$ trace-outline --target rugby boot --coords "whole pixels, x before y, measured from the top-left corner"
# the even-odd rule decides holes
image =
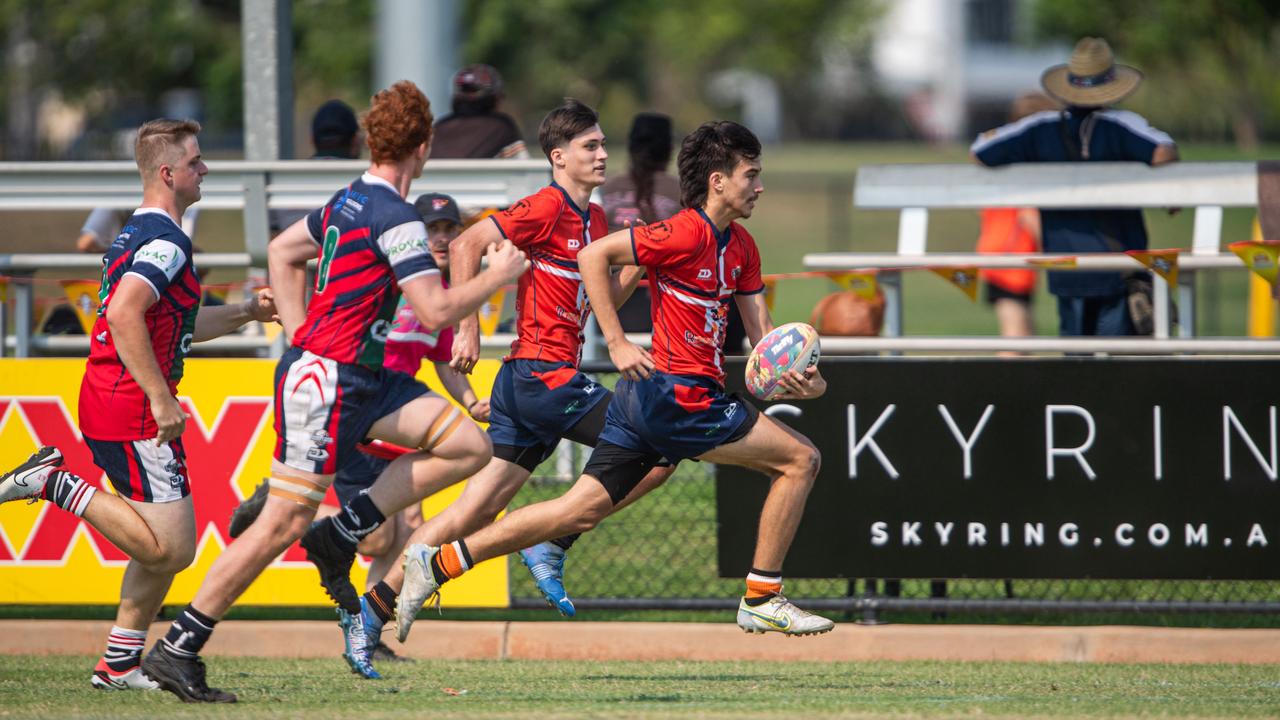
[[[397,637],[400,642],[404,642],[419,610],[434,596],[438,607],[438,594],[439,584],[436,580],[431,567],[431,560],[439,551],[439,547],[416,543],[409,546],[405,553],[403,586],[396,605]]]
[[[776,594],[767,601],[757,606],[749,606],[744,597],[740,602],[737,617],[737,625],[748,633],[778,632],[793,636],[821,634],[833,629],[834,623],[830,620],[800,609],[780,594]]]
[[[355,553],[336,546],[325,524],[331,522],[333,518],[326,518],[312,523],[300,541],[300,545],[306,552],[306,556],[317,568],[320,574],[321,584],[327,593],[341,608],[351,615],[358,615],[360,611],[359,594],[350,579],[350,571],[355,558]]]
[[[162,642],[157,642],[141,663],[143,672],[159,684],[160,688],[172,693],[185,702],[230,703],[238,702],[235,694],[207,686],[205,665],[199,657],[185,658],[169,652]]]
[[[41,497],[46,483],[63,463],[62,453],[56,447],[46,446],[41,448],[23,463],[0,477],[0,503],[25,499],[33,501]]]
[[[367,611],[364,600],[360,599],[361,612],[354,614],[338,608],[339,623],[344,639],[344,648],[343,657],[353,672],[367,679],[381,679],[381,676],[370,663],[371,638],[377,638],[380,631],[380,624],[375,633],[369,633],[371,629],[364,620],[373,613]]]
[[[566,553],[564,549],[551,542],[545,542],[519,551],[522,562],[529,570],[544,599],[564,617],[574,617],[576,610],[563,584],[563,569]]]
[[[263,480],[248,498],[244,499],[233,511],[228,526],[228,534],[233,539],[238,537],[254,522],[261,512],[267,500],[269,492],[268,481]]]
[[[154,690],[159,689],[159,684],[147,677],[142,671],[140,666],[135,666],[124,672],[120,673],[113,670],[109,667],[105,659],[100,658],[91,678],[91,683],[94,688],[106,690],[126,690],[131,689]]]

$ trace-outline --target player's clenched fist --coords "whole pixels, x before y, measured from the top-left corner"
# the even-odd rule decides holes
[[[523,252],[518,249],[508,240],[504,240],[496,245],[490,247],[486,254],[486,258],[489,269],[501,276],[507,281],[512,281],[519,277],[531,264]]]

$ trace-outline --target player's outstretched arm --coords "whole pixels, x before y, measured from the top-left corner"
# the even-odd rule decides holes
[[[197,315],[193,333],[193,340],[198,343],[225,335],[251,321],[269,322],[278,320],[272,292],[268,287],[255,292],[251,297],[236,305],[229,305],[201,307]]]
[[[623,266],[625,271],[637,264],[632,248],[630,230],[623,230],[609,235],[590,244],[579,252],[577,257],[582,280],[602,334],[608,346],[611,360],[624,377],[631,380],[647,378],[655,367],[649,352],[627,340],[618,317],[614,294],[618,281],[610,275],[610,266]]]
[[[528,268],[529,262],[523,253],[506,240],[490,248],[485,255],[489,268],[465,282],[444,288],[439,273],[420,275],[401,283],[401,289],[421,324],[432,332],[456,323],[467,315],[472,315],[501,287],[513,281]]]
[[[152,414],[158,426],[157,442],[163,443],[178,437],[184,431],[187,415],[174,397],[155,357],[153,347],[145,319],[145,313],[158,299],[151,284],[139,277],[127,273],[121,279],[112,293],[106,316],[112,339],[122,362],[149,400]]]
[[[284,331],[286,342],[291,345],[295,331],[304,323],[306,313],[306,263],[318,256],[320,247],[308,230],[306,218],[299,220],[271,240],[268,245],[268,264],[271,287],[277,312]]]
[[[433,362],[438,377],[451,397],[464,407],[472,418],[481,422],[487,422],[489,415],[489,405],[488,400],[479,400],[466,376],[452,367],[446,362]]]
[[[455,285],[462,285],[471,280],[480,271],[480,259],[489,248],[494,246],[502,240],[502,234],[495,223],[486,218],[471,226],[450,244],[450,274]],[[454,339],[450,366],[463,373],[470,373],[479,358],[480,351],[478,318],[474,312],[460,319]]]

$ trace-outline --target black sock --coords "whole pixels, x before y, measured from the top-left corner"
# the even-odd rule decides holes
[[[366,491],[359,494],[337,514],[333,516],[327,526],[330,536],[338,546],[354,553],[360,540],[374,531],[385,521],[385,517],[369,497]]]
[[[165,645],[166,649],[174,655],[188,659],[197,657],[210,636],[217,621],[196,610],[192,605],[188,605],[177,617],[161,642]]]
[[[574,533],[550,541],[555,545],[567,551],[571,548],[581,535],[581,533]]]
[[[387,622],[393,613],[398,594],[383,581],[380,581],[364,595],[368,600],[368,606],[383,623]]]

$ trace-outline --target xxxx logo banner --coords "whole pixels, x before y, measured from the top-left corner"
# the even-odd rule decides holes
[[[965,294],[972,301],[976,302],[978,282],[977,283],[978,274],[977,267],[929,267],[930,271],[946,280]]]
[[[178,575],[165,603],[186,603],[193,597],[208,569],[228,543],[227,526],[232,511],[269,472],[273,446],[272,399],[274,360],[188,359],[178,398],[190,417],[182,437],[187,454],[198,540],[197,558],[192,566]],[[43,604],[115,604],[128,558],[82,520],[44,501],[31,504],[12,502],[0,505],[0,603]],[[0,472],[16,466],[42,445],[57,445],[66,457],[66,467],[100,489],[110,492],[110,483],[99,468],[77,427],[77,401],[84,360],[30,360],[0,359]],[[252,605],[332,605],[319,588],[317,573],[295,543],[251,587],[239,602]],[[503,607],[508,604],[506,563],[501,560],[483,564],[445,589],[442,602],[456,606]],[[484,360],[473,375],[478,395],[487,396],[499,363]],[[436,515],[462,491],[462,484],[424,501],[423,516]],[[442,388],[428,362],[420,378],[437,389]],[[361,562],[353,574],[353,581],[362,588],[368,562]]]
[[[478,323],[482,335],[487,337],[495,333],[501,317],[505,293],[505,289],[498,289],[478,311]]]
[[[80,280],[62,281],[62,286],[70,304],[74,309],[78,319],[86,335],[90,334],[96,319],[99,306],[99,283],[94,281]]]
[[[1246,265],[1252,271],[1268,282],[1274,284],[1277,278],[1277,269],[1280,264],[1280,241],[1241,241],[1227,245]]]
[[[841,287],[852,292],[865,299],[872,300],[877,296],[878,287],[875,271],[856,271],[832,274],[830,278]]]

